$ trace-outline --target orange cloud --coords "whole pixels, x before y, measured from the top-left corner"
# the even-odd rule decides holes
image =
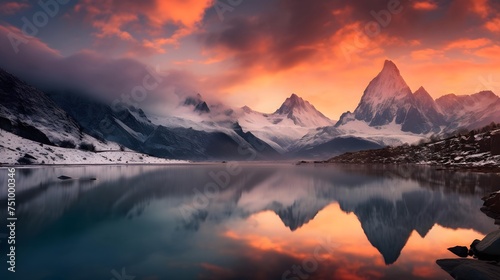
[[[394,14],[387,25],[376,29],[376,18],[366,11],[372,9],[377,12],[380,8],[371,1],[366,3],[351,1],[342,5],[332,0],[316,5],[310,5],[298,0],[292,0],[272,9],[255,12],[243,9],[236,13],[220,27],[212,28],[207,24],[202,32],[204,65],[200,61],[188,67],[213,67],[214,75],[207,78],[209,85],[203,88],[213,91],[231,105],[236,106],[248,105],[258,111],[273,112],[287,96],[294,92],[313,103],[319,110],[333,119],[337,119],[341,113],[355,108],[368,83],[381,70],[384,59],[394,59],[412,89],[422,86],[432,90],[435,97],[454,91],[460,94],[471,94],[476,87],[478,75],[496,68],[492,62],[499,60],[490,56],[486,62],[483,57],[494,53],[495,49],[486,49],[494,44],[493,37],[484,26],[497,7],[485,0],[475,1],[459,0],[455,1],[415,0],[405,6],[404,13]],[[375,34],[366,34],[368,25]],[[490,29],[498,28],[491,20]],[[474,52],[482,48],[482,54]]]
[[[457,49],[476,49],[487,45],[491,43],[491,40],[486,38],[480,38],[476,39],[461,39],[450,43],[446,46],[445,47],[446,50]]]
[[[123,40],[127,40],[134,41],[133,37],[128,31],[123,31],[121,27],[125,24],[129,22],[137,20],[137,16],[130,14],[119,14],[115,15],[111,15],[106,21],[94,21],[92,25],[101,31],[95,35],[100,38],[111,36],[116,36]]]
[[[485,28],[492,32],[500,32],[500,17],[497,17],[485,23]]]
[[[483,18],[485,18],[488,16],[490,8],[489,5],[488,0],[473,0],[475,1],[466,2],[473,7],[471,7],[474,12]]]
[[[12,2],[6,2],[4,3],[0,3],[0,14],[4,14],[9,15],[14,14],[23,9],[30,7],[30,4],[26,3]]]
[[[438,6],[436,3],[427,1],[418,1],[413,3],[413,8],[416,10],[422,10],[427,11],[434,10],[438,8]]]
[[[480,57],[482,57],[492,59],[496,58],[497,60],[500,56],[500,46],[496,45],[492,46],[491,46],[479,49],[474,54]]]
[[[84,14],[87,21],[91,22],[92,26],[97,29],[96,38],[115,37],[125,41],[130,41],[136,43],[134,50],[147,50],[148,53],[165,53],[164,46],[177,44],[180,39],[191,34],[197,30],[197,25],[202,19],[206,9],[211,6],[213,0],[162,0],[136,1],[127,0],[123,1],[111,0],[97,1],[99,0],[83,0],[74,7],[74,12]],[[164,30],[167,26],[174,29],[172,33],[166,36]]]
[[[158,25],[162,25],[168,22],[171,22],[181,24],[182,26],[191,27],[200,21],[203,15],[205,10],[212,4],[212,0],[166,0],[168,1],[161,0],[156,1],[156,11],[154,11],[149,15],[149,19],[154,23]]]
[[[443,52],[439,50],[431,49],[427,48],[429,49],[424,49],[411,52],[411,57],[415,60],[431,60],[436,58],[437,57],[443,57]]]

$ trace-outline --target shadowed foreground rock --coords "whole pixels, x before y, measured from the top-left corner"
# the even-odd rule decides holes
[[[497,231],[492,232],[487,235],[480,241],[474,241],[471,246],[471,249],[474,255],[480,259],[487,260],[491,260],[500,261],[500,230],[495,230]]]
[[[469,249],[467,247],[463,246],[454,246],[456,247],[449,248],[447,249],[451,252],[460,257],[462,257],[467,258],[465,257],[469,256]]]
[[[483,280],[500,279],[500,267],[495,264],[495,262],[490,263],[490,262],[483,261],[471,259],[440,259],[442,260],[437,260],[437,264],[444,270],[450,274],[454,279],[468,279]]]
[[[470,246],[468,253],[467,247],[459,246],[447,249],[463,259],[443,259],[435,261],[440,267],[451,275],[455,279],[476,279],[481,280],[500,279],[500,229],[487,234],[482,240],[474,240]],[[485,214],[494,219],[497,224],[500,217],[500,192],[495,192],[483,198],[484,203],[481,209]],[[471,259],[465,258],[468,254],[476,259]]]

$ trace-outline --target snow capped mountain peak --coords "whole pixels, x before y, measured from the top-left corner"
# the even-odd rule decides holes
[[[408,109],[408,104],[412,102],[413,98],[412,92],[404,80],[395,64],[391,61],[387,60],[384,64],[382,71],[371,81],[365,90],[360,102],[354,113],[356,119],[371,123],[370,126],[378,126],[391,123],[397,115],[400,108]]]
[[[387,74],[394,75],[392,74],[400,75],[400,72],[398,68],[395,63],[390,60],[385,60],[383,68],[381,72],[381,74]]]
[[[202,102],[203,102],[203,100],[201,94],[197,93],[196,96],[187,96],[184,101],[184,105],[196,105]]]
[[[421,86],[413,95],[414,96],[416,101],[422,105],[427,106],[437,107],[434,100],[430,95],[425,89],[425,88]]]
[[[325,116],[320,112],[311,104],[300,97],[294,93],[289,97],[285,101],[275,113],[272,114],[275,116],[286,116],[286,118],[291,119],[295,125],[298,125],[304,127],[316,127],[332,125],[333,123],[330,119]]]
[[[211,111],[210,110],[207,104],[203,99],[201,95],[198,92],[196,96],[187,96],[183,103],[184,106],[192,106],[194,107],[194,111],[200,113],[208,113]]]
[[[422,87],[413,94],[411,90],[401,75],[399,70],[395,64],[390,60],[386,60],[382,70],[369,84],[365,90],[360,102],[353,114],[344,114],[338,124],[340,126],[346,124],[354,119],[360,121],[366,122],[370,127],[379,127],[393,124],[400,125],[403,132],[411,132],[416,134],[427,133],[431,131],[438,131],[440,125],[444,123],[444,118],[438,106],[426,90]]]
[[[386,60],[384,66],[382,70],[370,83],[366,89],[363,98],[367,101],[383,101],[389,99],[399,99],[406,98],[411,95],[411,91],[401,75],[399,70],[395,64],[392,61]]]
[[[274,114],[288,114],[294,110],[297,109],[304,109],[309,106],[313,106],[308,103],[310,102],[305,101],[294,93],[289,97],[285,101],[281,106]]]

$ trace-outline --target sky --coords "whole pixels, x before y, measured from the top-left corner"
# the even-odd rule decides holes
[[[220,101],[235,107],[248,106],[255,110],[270,113],[275,111],[287,97],[294,93],[309,101],[324,114],[336,121],[344,111],[355,109],[367,85],[380,71],[386,59],[394,61],[413,92],[423,85],[434,98],[450,93],[470,94],[483,90],[491,90],[500,95],[500,0],[399,0],[348,1],[334,0],[311,1],[299,0],[160,0],[56,0],[20,1],[0,0],[0,67],[45,90],[65,88],[91,94],[106,100],[113,100],[131,92],[152,70],[159,73],[158,85],[142,101],[144,107],[151,106],[158,110],[171,111],[184,96],[199,93],[210,102]]]

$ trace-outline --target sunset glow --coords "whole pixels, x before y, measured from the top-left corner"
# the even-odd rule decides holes
[[[0,25],[0,66],[34,83],[43,77],[33,69],[46,69],[56,76],[61,71],[58,67],[71,68],[71,72],[85,71],[93,61],[112,66],[123,61],[134,61],[142,65],[158,66],[166,73],[175,73],[177,82],[169,85],[175,87],[175,92],[198,92],[205,96],[238,107],[246,105],[258,111],[273,112],[290,93],[296,93],[313,104],[328,117],[336,119],[347,109],[354,109],[368,83],[380,70],[386,58],[395,61],[412,91],[423,85],[434,98],[450,93],[471,94],[486,89],[500,92],[500,46],[500,3],[491,0],[473,1],[405,1],[387,0],[364,2],[326,1],[312,5],[305,1],[233,1],[231,5],[209,0],[170,1],[100,1],[86,0],[64,4],[51,5],[54,16],[45,19],[35,15],[44,9],[35,2],[5,2],[0,5],[1,20]],[[165,96],[171,93],[165,88],[155,94],[165,104],[172,101]],[[97,91],[69,78],[68,83],[88,91]],[[33,67],[22,69],[15,65],[13,58],[20,65],[25,58]],[[15,48],[25,49],[25,55],[16,57]],[[33,36],[22,42],[23,31]],[[92,57],[81,61],[75,59],[82,56]],[[119,75],[126,70],[120,69],[112,75]],[[26,22],[38,31],[33,32]],[[12,34],[19,35],[12,40]]]
[[[367,239],[356,216],[352,213],[348,214],[340,210],[338,204],[332,204],[320,212],[314,219],[295,232],[289,231],[281,222],[274,212],[265,212],[254,215],[247,221],[239,221],[230,227],[239,229],[226,232],[225,237],[229,238],[248,245],[254,252],[249,254],[259,256],[267,252],[272,252],[287,255],[297,260],[298,266],[305,260],[316,259],[318,264],[317,274],[322,275],[331,267],[343,267],[335,272],[335,276],[344,279],[364,279],[368,275],[373,279],[383,278],[393,273],[391,265],[386,265],[382,256],[377,250]],[[435,264],[435,260],[446,254],[446,250],[435,250],[441,248],[453,247],[464,239],[470,240],[481,239],[483,235],[472,230],[459,229],[455,230],[435,225],[425,237],[426,241],[416,232],[412,233],[398,259],[399,266],[415,277],[433,278],[446,277],[445,273]],[[453,253],[447,252],[453,258]]]

